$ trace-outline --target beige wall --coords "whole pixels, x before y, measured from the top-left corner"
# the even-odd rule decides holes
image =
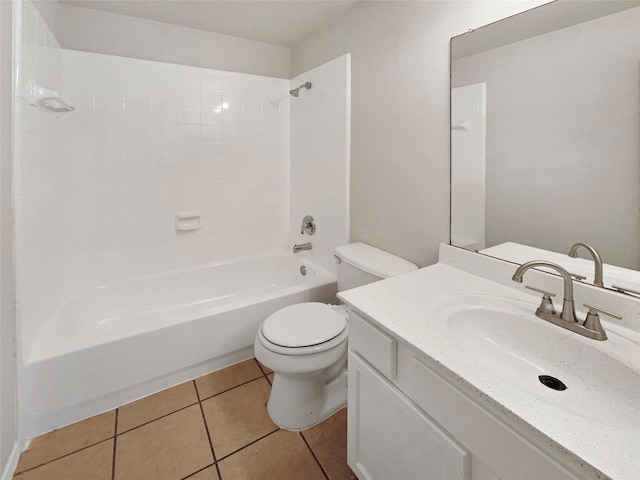
[[[438,244],[449,240],[449,38],[466,31],[547,2],[543,1],[415,1],[366,1],[359,4],[338,20],[312,35],[292,49],[292,74],[296,75],[340,55],[351,52],[352,58],[351,195],[351,240],[366,242],[399,255],[423,266],[437,262]]]
[[[63,4],[58,4],[54,23],[50,21],[52,16],[48,10],[42,8],[41,2],[35,3],[53,30],[60,45],[64,48],[208,68],[283,78],[290,78],[290,49],[286,47],[260,42],[189,28]]]

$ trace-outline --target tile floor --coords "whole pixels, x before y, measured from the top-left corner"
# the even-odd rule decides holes
[[[33,440],[28,450],[21,454],[14,480],[250,480],[254,479],[357,480],[346,463],[346,408],[319,424],[301,433],[283,431],[270,421],[266,408],[273,374],[254,359],[246,361],[166,390],[108,412],[46,434]]]

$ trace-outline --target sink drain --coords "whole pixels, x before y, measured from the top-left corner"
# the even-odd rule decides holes
[[[554,377],[546,375],[539,375],[539,380],[542,384],[549,388],[560,391],[567,389],[566,385],[558,379]]]

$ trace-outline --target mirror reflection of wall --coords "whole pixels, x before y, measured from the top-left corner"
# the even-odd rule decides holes
[[[452,162],[451,181],[452,185],[451,198],[451,240],[453,244],[474,250],[485,249],[485,237],[486,223],[485,219],[486,199],[486,101],[485,82],[451,89],[451,156]]]
[[[452,89],[486,82],[486,177],[485,246],[490,247],[507,242],[515,242],[566,254],[573,243],[586,241],[598,250],[606,263],[640,270],[640,7],[636,7],[465,56],[452,55]],[[469,230],[456,228],[453,218],[464,218],[464,213],[452,211],[452,243],[475,249],[474,242],[482,239],[469,238]],[[457,144],[464,132],[452,129],[452,173],[468,168],[466,156],[453,157],[467,147]],[[456,42],[468,42],[476,33],[530,14],[525,13],[453,39],[452,48],[456,52]],[[557,2],[534,10],[538,22],[545,23],[543,8],[553,15],[558,3],[588,4],[594,2]],[[457,199],[455,184],[452,189],[452,210],[465,203]],[[452,103],[452,127],[460,126]]]

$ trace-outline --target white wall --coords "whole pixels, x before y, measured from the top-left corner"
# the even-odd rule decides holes
[[[296,75],[337,56],[350,52],[352,65],[351,192],[351,240],[367,242],[424,266],[437,261],[439,242],[449,242],[449,43],[450,37],[541,4],[546,1],[471,2],[459,1],[435,2],[361,2],[343,16],[298,44],[292,51],[292,73]]]
[[[634,269],[640,269],[640,216],[637,209],[640,204],[640,112],[638,54],[640,50],[640,7],[639,7],[456,60],[452,81],[454,85],[487,82],[487,247],[510,241],[564,253],[576,242],[586,242],[594,246],[608,263]]]
[[[253,41],[225,35],[179,26],[58,3],[55,21],[55,34],[63,48],[201,67],[286,78],[290,78],[290,51],[288,47]]]
[[[17,435],[16,392],[16,342],[15,291],[13,269],[13,224],[12,201],[12,35],[12,2],[0,2],[0,475],[9,475],[17,462],[18,449],[16,445]]]
[[[313,250],[299,255],[309,256],[317,263],[335,274],[335,264],[333,253],[336,247],[348,243],[349,237],[349,185],[350,81],[350,55],[343,55],[290,80],[290,89],[298,87],[306,82],[312,82],[311,90],[302,89],[298,98],[291,97],[291,189],[290,244],[312,242]],[[315,218],[317,229],[313,236],[301,235],[300,229],[304,216],[310,214]]]

